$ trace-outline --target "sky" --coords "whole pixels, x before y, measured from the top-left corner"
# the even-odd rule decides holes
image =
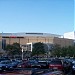
[[[74,32],[75,30],[75,0],[74,1]]]
[[[74,20],[74,2],[75,0],[0,0],[0,33],[2,32],[6,33],[10,33],[25,32],[31,32],[46,33],[58,34],[62,35],[66,32],[69,32],[74,31],[75,26],[74,25],[75,21]]]

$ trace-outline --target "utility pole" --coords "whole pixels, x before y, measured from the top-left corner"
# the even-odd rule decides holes
[[[23,45],[22,48],[22,61],[23,59],[23,53],[24,49],[23,51]]]

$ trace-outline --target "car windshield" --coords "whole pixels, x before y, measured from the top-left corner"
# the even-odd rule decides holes
[[[60,61],[51,61],[50,64],[62,64],[62,62]]]
[[[9,61],[4,61],[0,62],[0,64],[8,64],[12,62]]]
[[[46,64],[48,62],[37,62],[41,64]]]

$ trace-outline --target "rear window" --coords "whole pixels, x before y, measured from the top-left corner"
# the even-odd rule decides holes
[[[41,64],[46,64],[48,62],[37,62]]]
[[[63,64],[61,63],[63,62],[54,60],[49,63],[51,64]]]

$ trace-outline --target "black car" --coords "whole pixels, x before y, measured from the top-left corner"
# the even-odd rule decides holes
[[[40,68],[47,69],[45,68],[49,68],[49,63],[46,61],[38,61],[38,63],[40,66]]]

